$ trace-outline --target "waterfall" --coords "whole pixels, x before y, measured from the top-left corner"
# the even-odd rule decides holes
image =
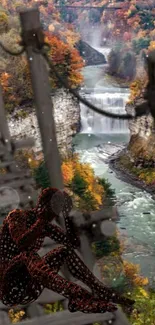
[[[94,48],[96,48],[94,49],[103,54],[104,54],[106,61],[108,60],[108,56],[111,50],[110,48],[106,47],[99,47],[95,46]]]
[[[81,133],[89,133],[96,134],[100,133],[109,134],[114,133],[112,134],[119,133],[129,133],[128,125],[128,121],[113,119],[100,115],[96,113],[81,103]],[[109,88],[103,88],[99,94],[96,90],[94,94],[91,90],[89,95],[89,92],[87,88],[87,94],[84,95],[85,98],[96,106],[109,112],[120,114],[126,113],[125,109],[125,105],[127,101],[129,96],[129,92],[125,89]]]
[[[85,85],[81,90],[81,95],[97,107],[112,113],[120,114],[126,114],[125,107],[130,94],[129,89],[124,88],[120,88],[119,85],[115,86],[111,86],[111,81],[105,77],[105,64],[104,67],[97,65],[99,66],[93,67],[86,67],[84,71],[84,75]],[[86,133],[97,134],[101,133],[106,134],[129,134],[128,121],[108,118],[96,113],[81,103],[81,133]],[[94,48],[106,56],[106,60],[111,50],[109,47],[99,47],[98,37],[96,37],[96,45],[94,42]]]

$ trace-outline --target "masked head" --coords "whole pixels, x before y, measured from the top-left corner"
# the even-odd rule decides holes
[[[44,189],[41,193],[38,200],[37,207],[36,205],[37,210],[46,212],[56,216],[59,216],[61,212],[67,211],[65,212],[69,213],[71,211],[72,207],[72,201],[68,194],[66,192],[59,190],[58,189],[49,187],[49,188]]]

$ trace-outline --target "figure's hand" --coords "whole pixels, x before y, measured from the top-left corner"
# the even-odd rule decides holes
[[[38,199],[38,201],[36,207],[36,211],[40,219],[43,219],[48,222],[52,221],[54,218],[58,217],[63,208],[64,202],[64,197],[63,192],[58,190],[59,189],[49,187],[49,188],[44,189],[41,193]]]
[[[63,217],[64,217],[66,229],[66,237],[67,237],[70,244],[74,249],[76,249],[80,247],[80,240],[77,227],[75,225],[73,221],[73,217],[69,215],[73,207],[73,204],[72,199],[65,191],[64,193],[64,206],[62,212]]]
[[[75,249],[81,248],[80,247],[81,245],[80,238],[78,230],[73,221],[71,216],[69,217],[68,218],[68,223],[69,227],[67,231],[66,236],[71,246]]]

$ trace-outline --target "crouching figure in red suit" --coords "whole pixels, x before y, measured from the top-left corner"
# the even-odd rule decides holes
[[[69,301],[68,309],[72,312],[79,311],[86,313],[103,313],[107,311],[112,312],[118,309],[116,303],[129,307],[133,305],[134,301],[121,296],[109,288],[104,287],[103,285],[86,266],[75,251],[80,245],[80,240],[75,230],[69,215],[72,208],[72,201],[68,194],[53,188],[47,188],[42,191],[35,208],[23,211],[19,209],[11,211],[8,216],[4,219],[0,234],[0,300],[6,305],[11,307],[17,305],[22,305],[30,303],[36,300],[45,288],[50,289],[66,297]],[[71,274],[90,288],[91,293],[80,286],[61,277],[58,273],[65,262]],[[48,237],[61,245],[57,248],[52,250],[41,258],[37,251],[42,247],[45,237]],[[65,222],[66,232],[50,222],[59,215],[61,211]]]

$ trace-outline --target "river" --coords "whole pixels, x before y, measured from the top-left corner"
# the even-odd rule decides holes
[[[148,193],[118,179],[115,173],[110,168],[108,164],[108,159],[111,155],[124,147],[129,140],[129,132],[127,122],[111,120],[101,116],[93,112],[81,104],[81,132],[74,139],[75,151],[79,153],[82,162],[89,162],[94,169],[96,175],[108,179],[116,193],[116,203],[120,218],[117,224],[121,236],[125,241],[125,250],[123,256],[126,260],[140,265],[141,270],[141,274],[148,277],[151,285],[155,287],[155,206],[154,201]],[[105,66],[91,66],[83,68],[84,82],[84,87],[82,91],[82,95],[95,104],[100,107],[114,112],[125,113],[125,104],[129,95],[129,89],[120,89],[119,85],[112,86],[108,78],[104,77]],[[108,54],[108,49],[101,49],[102,53]]]

